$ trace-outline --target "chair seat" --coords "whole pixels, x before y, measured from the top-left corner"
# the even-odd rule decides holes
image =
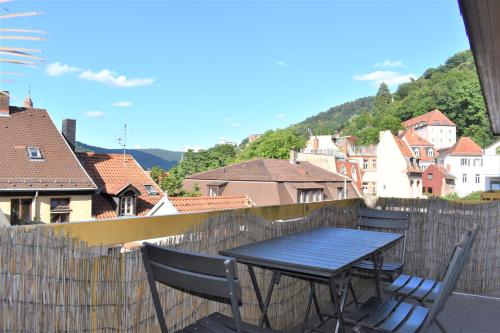
[[[234,319],[220,313],[214,313],[210,315],[199,320],[194,324],[190,325],[179,331],[176,333],[232,333],[236,332],[236,325]],[[271,329],[257,326],[244,323],[242,323],[243,333],[279,333],[281,332]]]
[[[383,332],[395,332],[408,333],[417,332],[423,324],[429,312],[427,308],[420,306],[407,303],[403,303],[390,299],[383,301],[378,300],[376,297],[372,297],[362,305],[354,312],[345,314],[344,319],[351,324]]]
[[[402,270],[404,264],[400,263],[383,263],[382,267],[381,272],[386,273],[391,273],[396,272]],[[353,265],[352,267],[356,269],[367,271],[375,271],[374,265],[373,261],[365,260],[362,261]]]
[[[417,300],[421,302],[433,302],[441,288],[442,283],[429,279],[423,279],[418,277],[414,277],[406,275],[400,275],[395,281],[384,289],[385,292],[398,296],[406,298],[411,298]]]

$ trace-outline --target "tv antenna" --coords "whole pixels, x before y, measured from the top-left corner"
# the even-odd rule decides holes
[[[123,163],[126,163],[126,155],[127,137],[127,113],[125,109],[124,112],[124,122],[123,133],[123,137],[118,138],[118,143],[123,149]]]

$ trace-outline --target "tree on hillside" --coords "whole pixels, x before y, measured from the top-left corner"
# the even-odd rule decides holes
[[[166,171],[162,168],[158,166],[153,166],[150,172],[150,176],[155,182],[158,186],[166,175]]]
[[[390,105],[391,112],[403,121],[436,109],[440,110],[457,125],[457,136],[471,136],[480,146],[484,147],[493,141],[493,137],[487,116],[485,104],[471,52],[468,50],[457,54],[449,58],[444,64],[436,69],[429,69],[417,81],[401,85],[394,95],[395,102]]]
[[[400,118],[396,116],[393,109],[391,109],[393,98],[388,87],[384,82],[379,87],[377,94],[374,101],[373,112],[371,113],[365,112],[351,119],[342,133],[356,136],[358,145],[366,145],[378,142],[379,136],[379,132],[385,130],[391,130],[395,135],[402,128]]]
[[[292,129],[282,129],[274,131],[272,130],[266,132],[257,140],[249,144],[242,150],[238,156],[238,160],[247,160],[257,158],[264,158],[285,159],[289,159],[290,150],[299,150],[305,146],[306,140]]]
[[[180,196],[193,194],[197,193],[187,193],[181,187],[186,176],[224,166],[232,162],[236,157],[236,147],[230,144],[223,144],[221,145],[217,145],[211,148],[197,152],[190,150],[184,153],[183,159],[169,171],[168,176],[164,178],[160,185],[162,189],[172,196]]]

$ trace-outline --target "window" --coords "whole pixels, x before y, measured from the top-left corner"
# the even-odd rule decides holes
[[[208,187],[209,195],[210,196],[218,196],[219,194],[219,187],[217,186],[210,186]]]
[[[500,190],[500,180],[494,180],[490,182],[489,190],[498,190],[496,191]]]
[[[338,187],[337,190],[337,199],[339,199],[339,200],[347,198],[347,192],[345,188],[343,187]]]
[[[432,173],[428,173],[428,180],[432,180],[433,178],[433,174]]]
[[[433,191],[432,187],[427,187],[427,193],[432,194],[433,192]]]
[[[434,156],[434,152],[432,148],[429,148],[427,152],[427,153],[429,157],[433,157]]]
[[[345,175],[346,173],[346,168],[344,164],[341,169],[341,173]]]
[[[363,159],[363,170],[368,170],[368,159]]]
[[[376,171],[376,167],[377,161],[376,159],[372,159],[372,171]]]
[[[148,194],[148,195],[155,196],[159,194],[156,190],[156,188],[152,185],[144,185],[145,188]]]
[[[125,196],[120,198],[120,208],[119,215],[122,216],[129,216],[134,215],[134,210],[135,198],[132,196]]]
[[[37,147],[28,147],[27,150],[28,156],[30,160],[42,160],[43,158],[43,157],[39,148]]]
[[[12,199],[11,202],[10,221],[11,225],[21,225],[26,224],[31,222],[31,209],[32,199]]]
[[[462,174],[462,183],[466,183],[467,181],[467,174]]]
[[[353,181],[357,181],[358,180],[357,177],[357,173],[355,167],[352,167],[351,169],[351,173]]]
[[[50,205],[50,223],[62,223],[70,221],[70,215],[71,211],[70,206],[70,198],[51,198]]]
[[[461,158],[461,164],[459,165],[464,166],[470,166],[470,159],[468,158]]]
[[[417,158],[420,157],[420,152],[418,148],[415,148],[413,151],[415,155]]]
[[[475,183],[478,184],[480,183],[480,174],[475,174]]]
[[[298,202],[301,203],[313,202],[322,201],[324,198],[322,189],[310,189],[306,190],[298,190]]]
[[[368,193],[368,184],[367,182],[363,182],[362,185],[362,189],[363,193]]]
[[[480,158],[474,158],[473,161],[473,166],[482,166],[482,159]]]

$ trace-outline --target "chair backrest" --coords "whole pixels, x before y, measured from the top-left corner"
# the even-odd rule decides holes
[[[197,296],[230,304],[237,327],[237,332],[241,333],[241,317],[238,306],[241,302],[241,286],[236,274],[236,261],[232,258],[221,256],[214,256],[198,253],[194,253],[172,248],[160,246],[145,242],[141,248],[143,261],[161,329],[163,333],[168,333],[156,286],[156,281],[171,287]]]
[[[363,228],[386,229],[393,229],[397,230],[404,231],[408,230],[409,226],[409,212],[393,211],[386,210],[366,209],[360,209],[358,216],[357,226]]]
[[[473,244],[478,232],[478,226],[476,225],[470,230],[468,230],[459,244],[455,246],[451,259],[449,263],[443,279],[441,282],[442,286],[440,291],[436,297],[430,309],[427,317],[422,327],[421,332],[425,332],[435,318],[443,309],[449,297],[456,286],[465,265],[469,259]]]
[[[384,230],[391,229],[404,234],[403,241],[403,245],[400,251],[399,256],[401,263],[405,263],[406,242],[407,234],[409,227],[409,222],[410,214],[407,212],[370,209],[359,209],[357,224],[358,229],[377,229]]]

